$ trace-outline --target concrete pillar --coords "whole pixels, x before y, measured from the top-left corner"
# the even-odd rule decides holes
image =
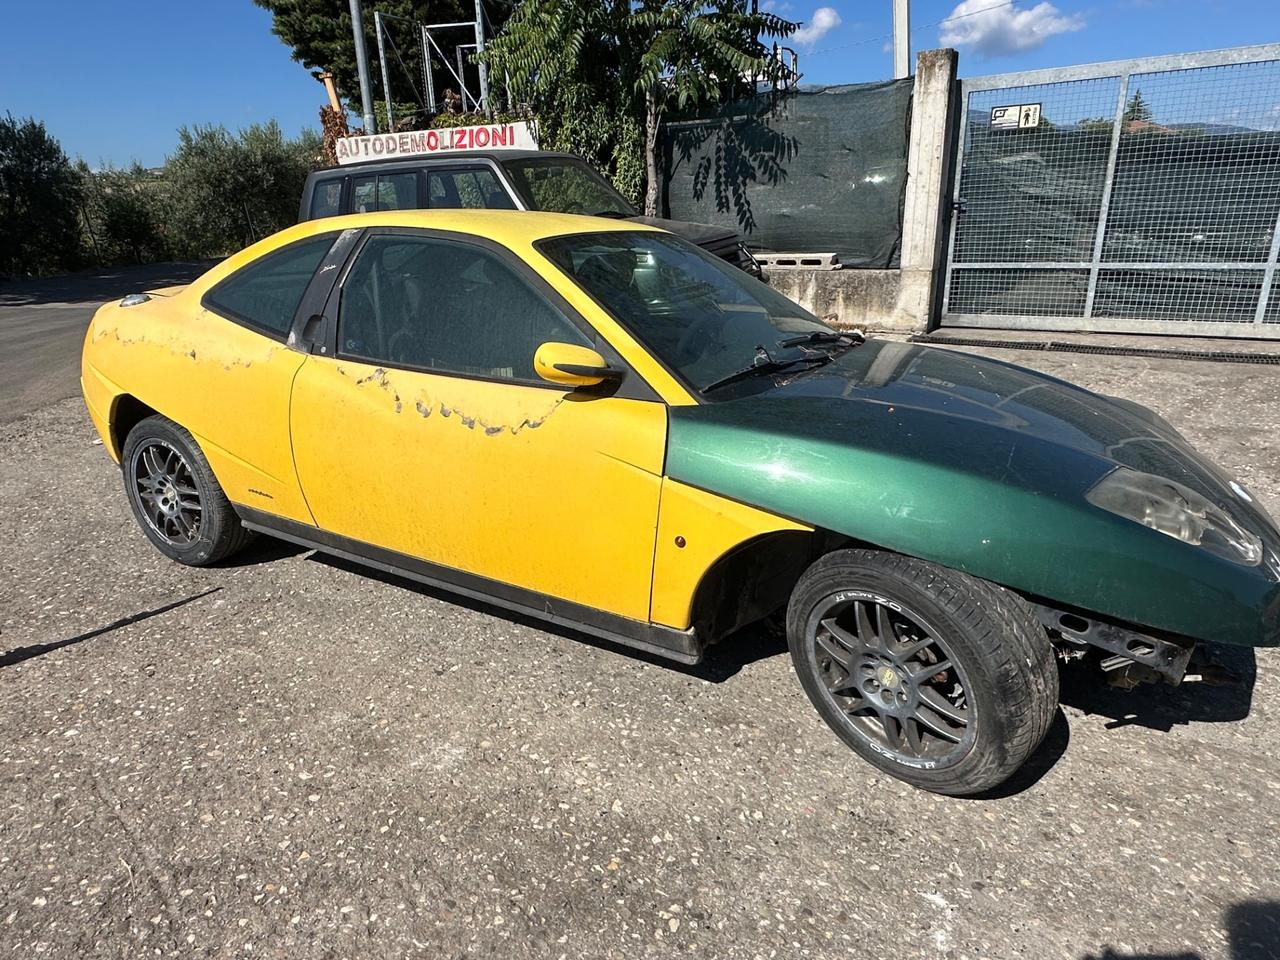
[[[949,200],[946,194],[950,176],[952,108],[958,56],[954,49],[922,50],[917,56],[913,95],[906,187],[904,199],[900,289],[890,326],[924,331],[930,325],[944,261],[945,230]]]

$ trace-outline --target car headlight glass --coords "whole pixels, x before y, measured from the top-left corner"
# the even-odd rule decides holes
[[[1248,566],[1257,566],[1264,555],[1260,538],[1239,525],[1232,517],[1197,493],[1174,481],[1121,466],[1097,482],[1085,496],[1095,506],[1139,523],[1189,544],[1198,546],[1217,556]]]

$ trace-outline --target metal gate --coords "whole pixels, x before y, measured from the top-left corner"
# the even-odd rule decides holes
[[[1279,44],[962,80],[961,130],[941,320],[944,325],[1280,338],[1280,277],[1276,268],[1280,244],[1280,48]]]

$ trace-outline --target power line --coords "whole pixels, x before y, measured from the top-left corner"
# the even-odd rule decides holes
[[[1000,8],[1013,5],[1014,0],[1002,0],[1002,2],[983,8],[912,27],[909,32],[913,33],[933,27],[989,12]],[[804,56],[815,56],[863,45],[892,39],[894,34],[890,33],[853,42],[808,52]]]

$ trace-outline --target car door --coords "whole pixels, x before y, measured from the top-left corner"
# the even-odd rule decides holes
[[[494,582],[646,622],[666,431],[666,408],[632,370],[613,389],[571,389],[541,381],[533,372],[533,356],[540,343],[554,341],[595,347],[614,365],[622,364],[574,310],[513,253],[479,238],[422,230],[372,231],[354,258],[326,310],[336,329],[328,356],[312,354],[296,378],[291,409],[292,443],[303,492],[320,528],[344,538]]]
[[[195,434],[228,497],[234,502],[304,522],[311,518],[300,492],[288,448],[290,387],[306,355],[287,348],[290,328],[326,286],[322,268],[335,264],[345,253],[339,233],[331,232],[303,238],[275,249],[234,269],[203,293],[198,312],[174,314],[174,340],[160,343],[166,361],[142,367],[166,378],[143,397],[162,401],[155,406]]]

